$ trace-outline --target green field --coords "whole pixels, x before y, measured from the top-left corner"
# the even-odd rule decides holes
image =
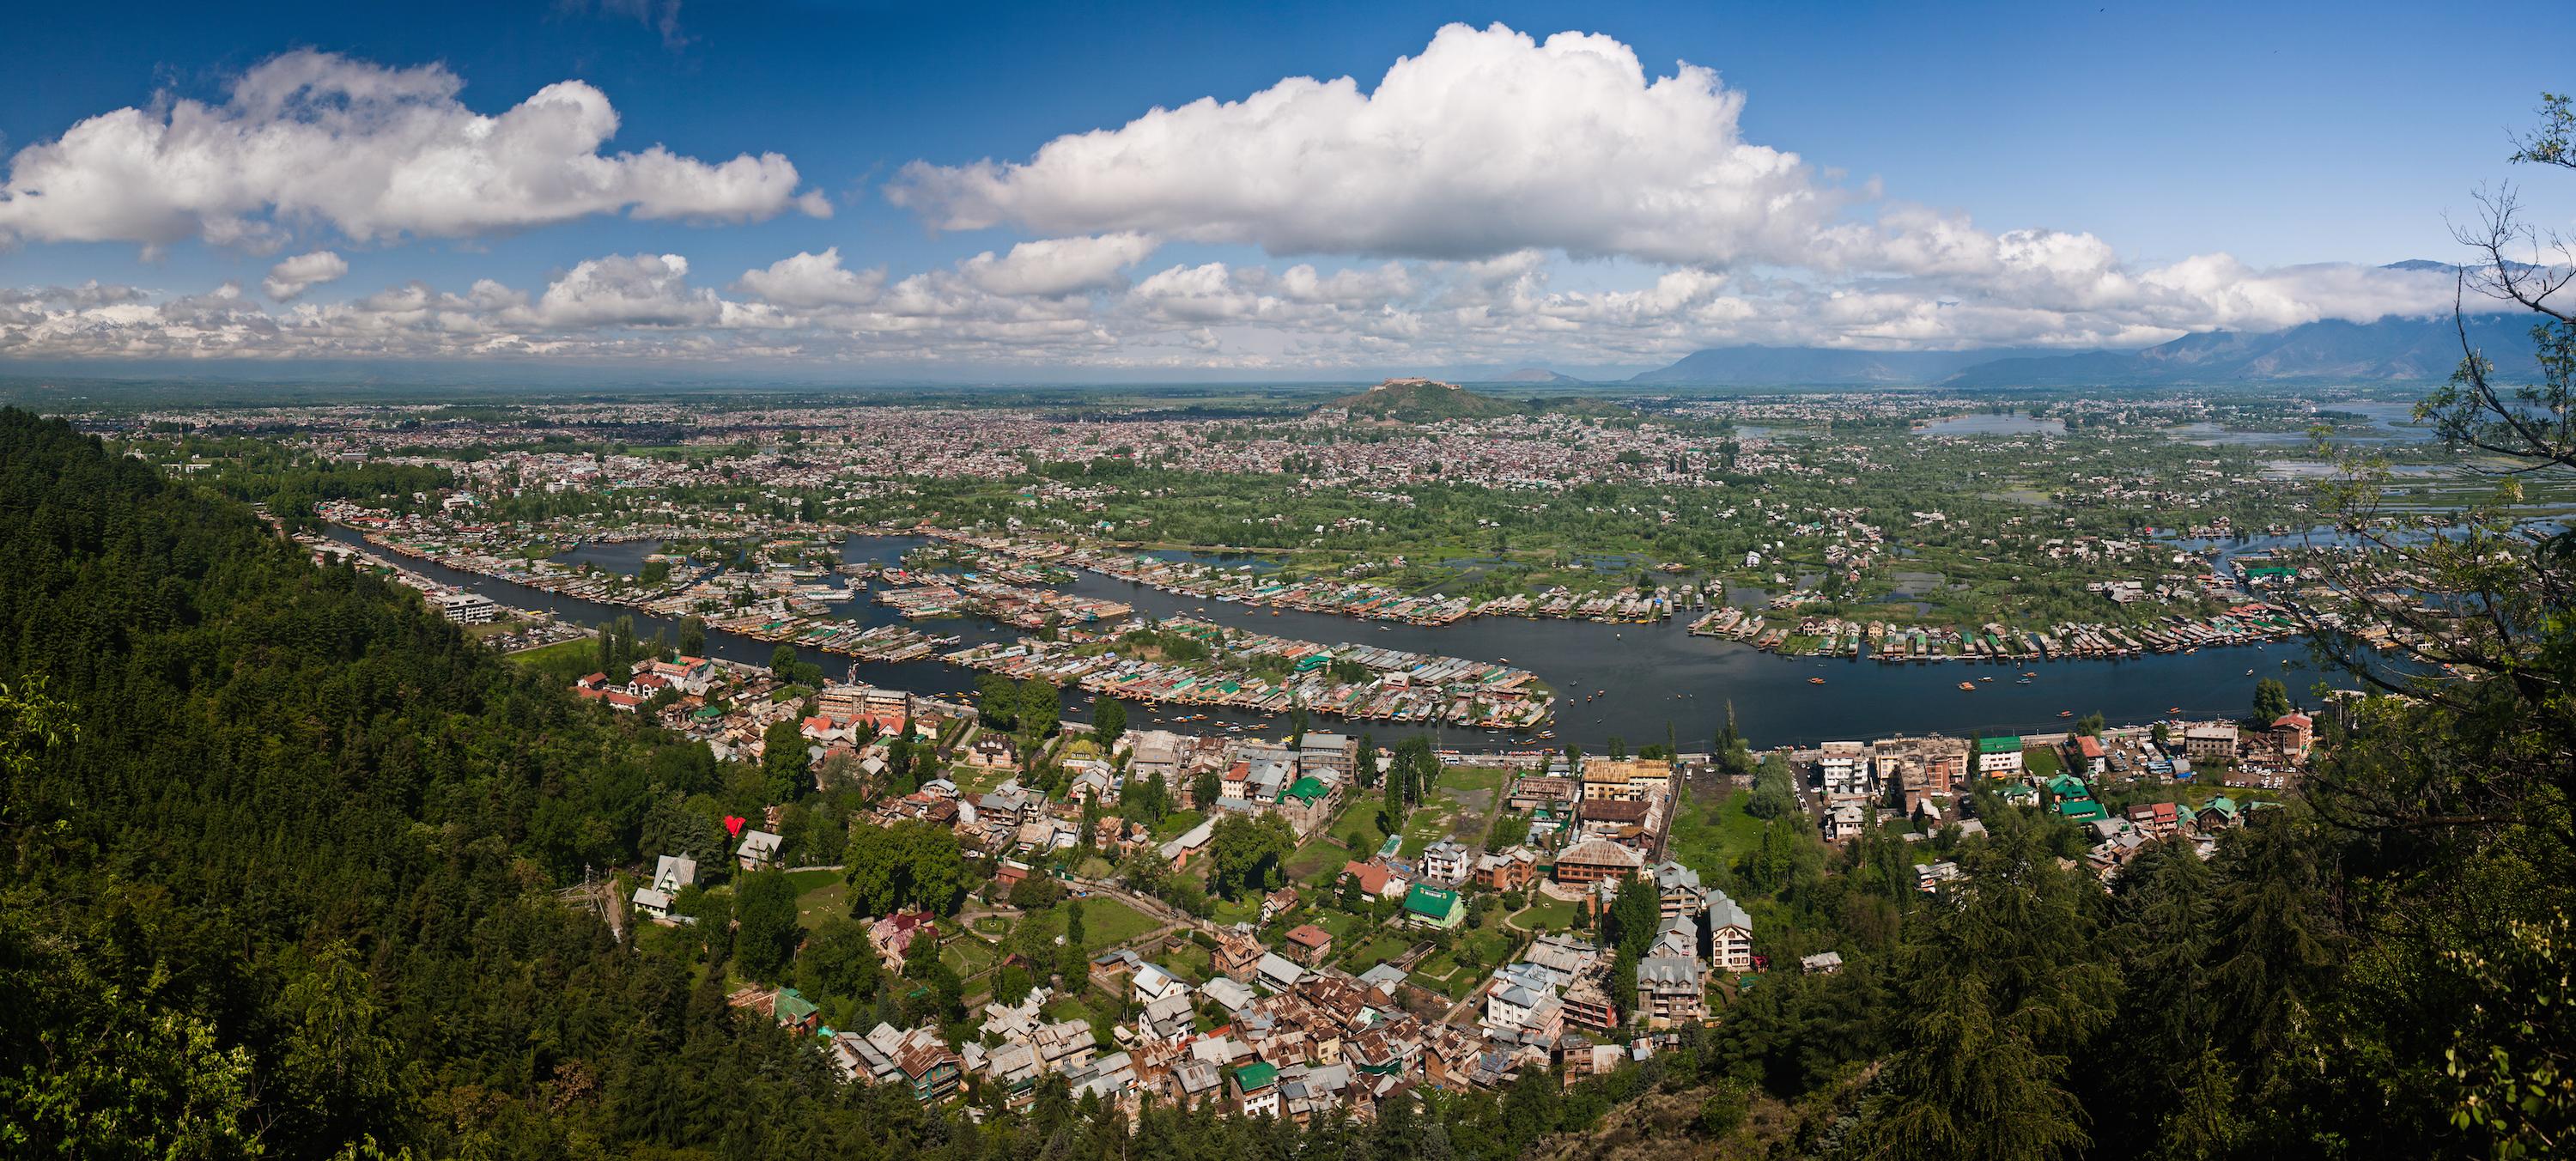
[[[1370,939],[1349,945],[1340,957],[1346,969],[1357,974],[1402,954],[1417,942],[1406,933],[1394,931],[1382,931]]]
[[[979,941],[969,938],[948,941],[941,949],[940,960],[962,977],[971,977],[989,968],[999,957],[995,951]]]
[[[1710,818],[1697,795],[1685,794],[1672,825],[1667,847],[1669,856],[1705,876],[1720,875],[1737,860],[1758,848],[1764,823],[1746,812],[1751,793],[1739,790],[1731,793]]]
[[[567,685],[581,677],[598,669],[598,645],[587,637],[571,640],[506,655],[510,662],[556,677]]]
[[[1571,929],[1579,915],[1578,905],[1569,901],[1557,899],[1541,894],[1531,906],[1511,916],[1511,922],[1518,927],[1532,931],[1559,931]]]
[[[2033,778],[2044,780],[2058,774],[2063,766],[2055,747],[2034,747],[2023,751],[2023,760],[2026,772]]]
[[[1491,823],[1496,802],[1508,773],[1501,769],[1446,766],[1435,780],[1429,799],[1411,813],[1404,828],[1403,856],[1417,858],[1426,847],[1445,837],[1472,848],[1481,848]]]
[[[1127,942],[1163,926],[1162,922],[1115,898],[1097,895],[1078,901],[1083,905],[1085,949],[1092,952]],[[1061,935],[1065,929],[1064,911],[1060,907],[1025,919],[1021,923],[1038,925],[1050,938]]]
[[[1156,959],[1157,964],[1187,979],[1194,984],[1206,982],[1214,976],[1212,953],[1194,943],[1186,943]]]
[[[1318,830],[1315,836],[1294,852],[1283,869],[1288,879],[1295,883],[1318,887],[1327,886],[1336,878],[1345,863],[1361,856],[1344,847],[1328,830]]]
[[[796,900],[800,925],[810,929],[828,917],[847,916],[846,885],[842,872],[828,869],[789,872],[787,878],[797,893]]]

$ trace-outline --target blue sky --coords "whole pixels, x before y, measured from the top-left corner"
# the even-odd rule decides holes
[[[828,218],[798,208],[728,209],[714,225],[606,211],[533,211],[544,224],[478,223],[436,237],[392,228],[359,238],[329,220],[283,216],[256,238],[58,240],[24,221],[0,256],[0,287],[122,285],[152,304],[260,282],[282,258],[327,248],[347,270],[288,298],[314,308],[416,282],[454,296],[486,278],[535,299],[586,262],[619,256],[684,255],[687,294],[760,308],[737,275],[829,247],[847,269],[953,276],[961,259],[1052,236],[1144,235],[1147,256],[1037,308],[961,301],[946,309],[1054,337],[953,336],[881,302],[807,303],[760,316],[761,340],[701,309],[479,320],[540,350],[597,358],[686,346],[738,360],[836,359],[888,369],[1102,362],[1354,366],[1528,361],[1645,366],[1701,343],[1813,341],[1863,345],[2136,344],[2194,329],[2254,327],[2409,306],[2420,290],[2262,271],[2452,255],[2445,218],[2469,218],[2479,184],[2526,178],[2527,209],[2541,225],[2569,226],[2576,197],[2503,161],[2543,87],[2568,87],[2539,70],[2482,63],[2539,46],[2576,44],[2576,9],[2563,3],[2118,6],[1345,4],[921,6],[855,3],[604,5],[142,5],[110,14],[61,5],[14,13],[0,67],[21,82],[0,109],[0,146],[14,155],[123,108],[158,117],[172,99],[221,105],[240,78],[286,52],[313,49],[360,68],[445,70],[465,114],[496,115],[558,82],[584,81],[613,105],[620,126],[602,153],[662,147],[708,164],[774,152],[794,167],[796,195],[829,200]],[[1493,313],[1454,266],[1520,249],[1511,230],[1412,243],[1403,224],[1347,231],[1243,222],[1240,203],[1038,210],[1090,195],[1079,174],[1057,173],[997,201],[949,192],[933,207],[892,205],[885,190],[905,167],[1025,162],[1057,136],[1118,129],[1155,107],[1242,100],[1291,77],[1354,78],[1362,94],[1451,23],[1528,35],[1593,32],[1631,51],[1650,82],[1684,63],[1715,71],[1743,144],[1796,154],[1832,202],[1821,217],[1771,222],[1722,244],[1672,240],[1709,223],[1533,223],[1515,308],[1547,326],[1454,325],[1463,303]],[[1974,226],[1974,247],[2016,230],[2089,238],[2102,252],[2038,288],[1950,263],[1887,258],[1881,241],[1841,244],[1823,259],[1781,239],[1822,223],[1882,223],[1895,204]],[[1496,176],[1455,212],[1492,215],[1568,197],[1567,181],[1641,182],[1610,158],[1593,173]],[[1322,273],[1408,268],[1393,284],[1288,301],[1276,279],[1301,261]],[[1189,311],[1138,307],[1136,289],[1169,269],[1200,271]],[[337,355],[474,352],[369,333],[329,339]],[[82,355],[59,300],[50,337],[0,342],[0,355]],[[2154,303],[2068,287],[2108,277],[2155,284]],[[145,320],[116,315],[121,351],[160,352]],[[996,224],[941,232],[928,226],[964,199]],[[251,338],[233,325],[224,353],[263,358],[294,353]],[[1335,130],[1310,118],[1275,144],[1286,155]],[[2219,253],[2238,265],[2220,273],[2176,265]],[[1436,223],[1446,191],[1432,189],[1412,209]],[[1819,321],[1824,300],[1879,308]],[[1962,301],[1981,308],[1973,321],[1935,317]],[[921,327],[918,350],[882,340]],[[851,325],[880,338],[841,343]]]

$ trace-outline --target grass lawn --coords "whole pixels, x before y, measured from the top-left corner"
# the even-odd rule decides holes
[[[1196,826],[1204,817],[1199,811],[1174,811],[1151,829],[1155,840],[1167,840],[1178,837]]]
[[[1093,952],[1132,940],[1162,926],[1160,921],[1117,899],[1096,895],[1082,900],[1086,951]],[[1063,934],[1065,925],[1062,908],[1058,908],[1023,920],[1021,924],[1036,924],[1052,938]]]
[[[994,950],[972,939],[950,941],[941,948],[940,959],[961,977],[970,977],[989,968],[999,957]]]
[[[1535,931],[1563,931],[1572,928],[1579,915],[1578,904],[1541,894],[1533,905],[1515,914],[1511,920],[1516,926]]]
[[[952,769],[952,780],[956,781],[961,795],[976,795],[990,791],[1017,775],[1017,771],[1007,767],[983,767],[959,765]]]
[[[1501,790],[1508,773],[1500,768],[1461,766],[1446,766],[1435,780],[1435,789],[1453,794],[1481,792],[1490,794]]]
[[[2039,747],[2024,750],[2023,755],[2024,766],[2029,775],[2037,779],[2044,780],[2060,773],[2062,765],[2055,747]]]
[[[1323,909],[1310,922],[1332,934],[1337,945],[1341,944],[1366,929],[1363,925],[1370,923],[1366,917],[1327,907]]]
[[[842,872],[825,869],[788,872],[788,881],[796,889],[799,924],[810,929],[825,919],[836,916],[847,917],[846,884]]]
[[[1292,854],[1283,870],[1292,882],[1320,887],[1331,883],[1345,863],[1359,857],[1345,847],[1327,831],[1318,831],[1316,835]]]
[[[1210,918],[1220,926],[1257,922],[1259,916],[1260,898],[1248,893],[1243,900],[1230,901],[1218,896],[1211,896],[1212,912]]]
[[[1082,900],[1085,929],[1085,943],[1094,950],[1128,942],[1163,926],[1161,921],[1120,900],[1103,896],[1096,896]]]
[[[1463,998],[1481,982],[1480,974],[1463,970],[1445,955],[1427,956],[1409,976],[1411,982],[1455,1000]]]
[[[509,661],[558,678],[567,685],[581,677],[597,670],[598,645],[588,637],[571,640],[506,655]]]
[[[1712,818],[1696,794],[1685,795],[1670,832],[1667,848],[1670,856],[1704,875],[1716,875],[1736,860],[1758,848],[1764,822],[1746,812],[1751,792],[1739,790],[1730,794],[1716,810]]]
[[[1400,955],[1413,946],[1416,941],[1399,932],[1385,931],[1366,941],[1353,945],[1342,957],[1345,967],[1356,975]]]
[[[1187,978],[1193,983],[1204,983],[1214,975],[1211,952],[1192,943],[1185,943],[1155,960],[1159,965]]]

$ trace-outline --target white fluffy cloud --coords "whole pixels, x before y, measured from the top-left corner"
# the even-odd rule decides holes
[[[274,265],[263,282],[263,287],[270,298],[283,302],[292,300],[311,287],[337,280],[348,272],[348,264],[339,254],[328,250],[319,250],[288,258]]]
[[[1947,274],[1842,281],[1682,267],[1648,272],[1624,289],[1555,289],[1549,261],[1520,253],[1478,263],[1412,262],[1330,269],[1208,262],[1176,264],[1140,276],[1127,288],[1056,294],[1065,281],[1001,280],[1013,295],[977,284],[978,260],[891,280],[883,269],[848,270],[838,249],[802,253],[742,273],[727,294],[689,284],[692,265],[679,254],[610,255],[579,262],[531,293],[485,278],[459,294],[412,282],[341,303],[264,309],[231,285],[180,297],[97,284],[0,292],[0,357],[193,357],[565,355],[710,360],[759,356],[1063,369],[1074,365],[1300,369],[1534,362],[1653,365],[1703,347],[1742,344],[1944,349],[1988,346],[2137,347],[2215,324],[2255,331],[2322,319],[2428,314],[2449,308],[2450,282],[2438,273],[2328,266],[2254,270],[2220,254],[2133,273],[2100,267],[2077,245],[2069,262],[2021,253],[2027,241],[2013,241],[1992,293],[1961,296]],[[2064,288],[2100,282],[2081,306],[2060,299]]]
[[[1238,102],[1204,100],[1043,144],[1025,162],[907,166],[887,194],[942,230],[1010,226],[1042,236],[905,273],[831,246],[745,270],[724,290],[691,285],[688,259],[659,250],[587,259],[528,290],[481,279],[462,294],[413,282],[333,305],[291,300],[348,269],[323,248],[277,263],[259,285],[282,306],[262,306],[231,283],[194,295],[97,285],[0,291],[0,356],[107,357],[572,355],[704,359],[756,356],[1011,366],[1232,366],[1281,370],[1530,362],[1652,366],[1699,348],[1753,343],[1863,348],[2136,347],[2211,328],[2251,330],[2448,311],[2453,285],[2442,273],[2335,264],[2255,269],[2222,252],[2144,265],[2087,231],[1989,228],[1822,177],[1796,155],[1743,140],[1740,96],[1693,64],[1654,78],[1627,47],[1605,37],[1449,26],[1365,92],[1356,81],[1285,80]],[[730,220],[825,209],[774,155],[709,164],[662,152],[600,154],[617,118],[598,91],[566,81],[492,117],[469,112],[443,68],[389,69],[300,52],[253,69],[221,104],[116,111],[20,153],[0,191],[0,239],[271,242],[317,224],[359,240],[482,233],[592,213]],[[1317,258],[1273,267],[1232,254],[1145,268],[1164,241],[1243,244]],[[1568,257],[1613,259],[1568,278]]]
[[[1068,237],[1019,243],[1001,257],[987,251],[961,263],[960,272],[975,286],[999,295],[1052,297],[1110,288],[1118,282],[1122,271],[1147,257],[1157,246],[1154,240],[1132,232],[1090,237]]]
[[[881,292],[887,276],[882,268],[857,271],[845,269],[837,246],[818,254],[803,252],[773,263],[764,269],[746,271],[737,282],[741,289],[780,306],[800,309],[827,306],[858,306],[875,300]]]
[[[1743,100],[1707,68],[1683,64],[1670,76],[1649,77],[1631,48],[1607,36],[1561,33],[1540,42],[1507,28],[1450,25],[1418,56],[1399,59],[1369,92],[1352,79],[1290,78],[1240,101],[1202,99],[1176,109],[1156,109],[1122,127],[1056,138],[1023,162],[906,166],[887,194],[942,230],[976,229],[1007,223],[1047,233],[1135,231],[1196,241],[1250,243],[1276,253],[1372,254],[1432,258],[1484,258],[1530,247],[1681,263],[1794,259],[1847,198],[1820,183],[1797,155],[1745,142],[1737,124]]]
[[[724,307],[712,290],[687,287],[688,260],[678,254],[642,254],[584,260],[550,285],[535,306],[538,316],[549,328],[574,330],[614,326],[682,327],[711,325],[723,316]]]
[[[149,109],[126,108],[84,119],[57,138],[17,152],[0,189],[0,237],[44,241],[126,241],[158,246],[197,236],[217,244],[265,244],[305,223],[325,225],[358,242],[406,236],[473,237],[622,210],[640,218],[740,221],[772,217],[793,207],[821,217],[830,209],[818,193],[799,193],[796,167],[774,152],[709,163],[652,146],[639,152],[601,153],[620,117],[601,91],[581,81],[556,82],[496,116],[476,113],[458,99],[463,81],[440,65],[392,69],[328,53],[301,50],[270,59],[241,77],[220,105],[182,99]]]

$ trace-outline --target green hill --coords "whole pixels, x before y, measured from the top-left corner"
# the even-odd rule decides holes
[[[1474,393],[1454,384],[1423,378],[1401,378],[1388,380],[1361,393],[1329,400],[1324,406],[1344,408],[1356,415],[1406,422],[1426,422],[1447,419],[1477,419],[1529,413],[1537,409],[1527,403]]]
[[[1579,397],[1543,398],[1512,398],[1476,393],[1456,384],[1424,378],[1391,378],[1364,392],[1332,399],[1321,406],[1348,409],[1353,415],[1398,422],[1421,423],[1457,419],[1481,419],[1545,413],[1599,417],[1635,416],[1633,410],[1599,398]]]

